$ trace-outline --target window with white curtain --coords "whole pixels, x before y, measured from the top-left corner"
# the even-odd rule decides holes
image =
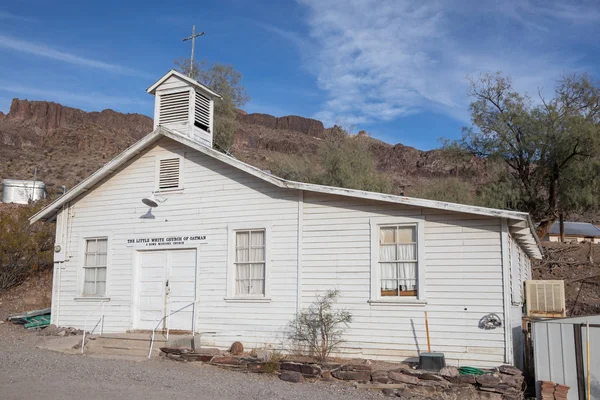
[[[108,238],[95,238],[93,239],[87,239],[85,244],[84,267],[83,265],[84,273],[83,296],[105,296],[106,292],[107,253],[108,243]]]
[[[235,296],[264,296],[265,292],[265,229],[258,230],[239,230],[235,231]]]
[[[418,286],[417,283],[418,275],[417,226],[395,225],[391,226],[379,226],[379,256],[378,260],[380,288],[380,296],[385,297],[390,297],[406,296],[417,297]]]

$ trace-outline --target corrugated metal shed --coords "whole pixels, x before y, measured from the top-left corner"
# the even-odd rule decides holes
[[[581,222],[564,222],[564,227],[565,235],[572,236],[595,237],[600,237],[600,229],[593,224],[589,223]],[[554,222],[549,231],[549,234],[556,235],[560,235],[560,231],[559,222]]]
[[[600,399],[600,315],[593,316],[543,320],[532,322],[532,336],[534,351],[535,375],[536,382],[544,380],[570,386],[568,400],[585,400],[587,377],[586,323],[590,324],[591,393],[591,399]],[[539,396],[539,386],[536,390]]]

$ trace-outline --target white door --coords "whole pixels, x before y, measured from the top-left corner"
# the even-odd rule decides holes
[[[153,330],[158,324],[160,329],[168,328],[172,330],[192,330],[194,306],[190,306],[168,317],[160,324],[161,319],[165,316],[190,304],[195,301],[196,249],[185,250],[143,251],[139,253],[139,268],[137,314],[134,328],[142,330]]]

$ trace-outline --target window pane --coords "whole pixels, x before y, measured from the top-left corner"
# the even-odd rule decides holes
[[[251,274],[250,278],[253,279],[264,279],[264,264],[251,264]]]
[[[95,283],[93,282],[85,282],[84,285],[83,295],[94,295],[95,293]]]
[[[249,245],[249,237],[250,233],[246,231],[244,232],[237,232],[236,235],[236,246],[239,247],[248,247]]]
[[[385,244],[389,244],[394,243],[394,233],[396,229],[396,227],[381,227],[380,230],[380,243]]]
[[[105,253],[103,254],[97,254],[96,259],[96,265],[99,266],[106,266],[107,259],[107,255]]]
[[[406,260],[409,261],[416,260],[416,245],[412,244],[408,244],[410,245],[397,245],[398,247],[398,256],[397,260],[402,261]]]
[[[251,240],[250,245],[253,246],[264,246],[264,231],[254,231],[252,232],[251,233]]]
[[[90,239],[92,240],[87,240],[87,244],[86,251],[88,253],[97,251],[97,243],[95,239]]]
[[[264,247],[252,247],[250,250],[250,257],[249,261],[260,261],[260,262],[264,261]]]
[[[85,282],[92,282],[92,283],[96,281],[96,269],[94,268],[85,268],[84,278]]]
[[[400,280],[400,286],[405,290],[416,290],[416,263],[400,263],[398,269],[398,273]]]
[[[250,253],[250,257],[249,261],[264,261],[264,235],[265,235],[264,231],[252,231],[250,238],[250,247],[251,245]]]
[[[249,245],[250,233],[246,231],[247,232],[236,232],[236,262],[246,262],[250,261],[249,254]]]
[[[236,262],[248,262],[250,261],[249,254],[249,249],[247,248],[240,248],[236,249]]]
[[[99,281],[96,285],[96,291],[95,295],[100,296],[104,296],[106,291],[106,282]]]
[[[416,242],[416,231],[415,227],[398,227],[398,229],[396,233],[396,243],[412,243]]]
[[[106,281],[106,268],[97,268],[96,271],[96,280],[99,281]]]
[[[380,276],[382,280],[387,279],[394,279],[398,278],[397,273],[398,269],[396,263],[381,263],[380,266],[381,276]]]
[[[381,296],[398,296],[398,281],[396,280],[381,280]]]
[[[251,270],[251,265],[236,265],[236,294],[247,294],[249,289],[249,282]]]
[[[96,266],[96,256],[93,252],[92,254],[86,254],[85,259],[85,266],[89,266],[92,267]]]
[[[97,250],[95,250],[99,253],[107,253],[107,239],[98,239],[97,242]]]
[[[396,261],[397,259],[397,245],[393,244],[389,245],[380,245],[380,261]]]
[[[264,280],[260,279],[261,280],[251,280],[250,283],[250,287],[249,294],[254,295],[263,295],[264,293]]]

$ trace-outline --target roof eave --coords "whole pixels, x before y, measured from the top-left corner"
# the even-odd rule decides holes
[[[153,143],[161,137],[160,129],[156,129],[147,135],[118,155],[84,180],[75,186],[65,194],[54,201],[32,216],[29,220],[31,224],[41,220],[47,221],[57,214],[62,205],[75,199],[90,189],[107,176],[119,168],[133,157],[138,154],[146,147]]]
[[[166,80],[171,76],[175,76],[187,82],[188,83],[205,91],[212,96],[216,98],[222,99],[222,96],[214,91],[208,87],[193,79],[173,69],[172,69],[147,89],[147,93],[154,95],[157,88]]]

